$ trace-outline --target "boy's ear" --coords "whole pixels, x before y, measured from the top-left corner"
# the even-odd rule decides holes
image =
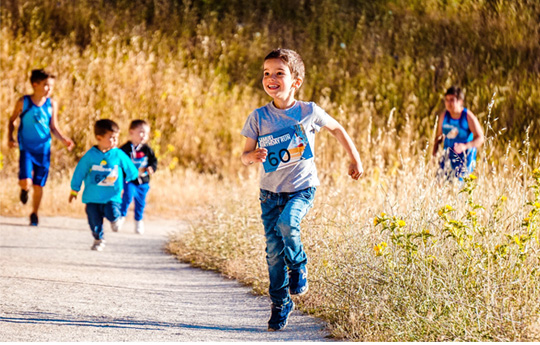
[[[296,78],[293,84],[293,85],[296,89],[297,91],[300,88],[303,83],[303,79],[299,77],[297,78]]]

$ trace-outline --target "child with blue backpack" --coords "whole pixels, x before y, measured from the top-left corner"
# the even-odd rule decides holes
[[[446,91],[444,99],[445,105],[445,111],[439,115],[433,151],[433,156],[436,156],[441,142],[443,142],[443,156],[441,157],[439,175],[445,176],[448,179],[457,178],[461,181],[475,169],[477,150],[484,143],[484,134],[477,118],[471,111],[464,107],[464,96],[462,90],[458,87],[452,86]]]
[[[95,122],[94,131],[97,141],[97,145],[88,150],[78,163],[73,174],[71,182],[71,191],[69,202],[77,198],[83,182],[84,182],[84,190],[81,201],[86,204],[86,211],[88,220],[94,240],[91,250],[102,251],[105,246],[103,223],[104,218],[110,221],[113,232],[118,230],[118,222],[121,216],[120,209],[122,200],[121,196],[125,181],[131,181],[138,177],[138,170],[127,155],[117,147],[119,131],[118,125],[113,120],[103,119]]]
[[[45,69],[32,70],[30,80],[34,94],[22,96],[17,102],[9,121],[8,132],[8,147],[13,148],[19,146],[20,153],[19,160],[19,173],[20,199],[23,204],[27,204],[29,191],[33,186],[33,208],[30,217],[30,225],[37,227],[39,223],[38,212],[43,194],[43,188],[47,181],[50,165],[52,133],[71,151],[74,146],[73,141],[62,133],[58,126],[58,103],[51,98],[56,77]],[[17,142],[13,137],[16,119],[19,119]]]

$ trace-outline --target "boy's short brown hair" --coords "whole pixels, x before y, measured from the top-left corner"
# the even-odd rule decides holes
[[[53,79],[57,77],[51,73],[50,72],[43,69],[34,69],[33,71],[32,69],[30,80],[32,84],[34,83],[38,83],[42,81],[51,78]]]
[[[148,123],[144,120],[140,119],[136,119],[138,120],[134,120],[130,123],[129,130],[131,130],[141,127],[139,126],[144,126],[144,125],[149,127]]]
[[[303,80],[305,76],[305,67],[302,59],[300,55],[296,52],[289,49],[285,49],[279,48],[272,51],[265,57],[264,61],[271,59],[279,59],[283,61],[289,68],[294,79],[299,78]]]
[[[98,135],[102,136],[106,134],[108,132],[115,132],[113,133],[119,132],[119,127],[114,121],[107,119],[103,119],[96,121],[96,122],[94,126],[94,132],[95,136],[99,136]]]
[[[454,86],[450,86],[452,87],[448,88],[445,94],[445,96],[451,95],[455,96],[458,100],[464,100],[464,95],[461,89],[461,88]]]

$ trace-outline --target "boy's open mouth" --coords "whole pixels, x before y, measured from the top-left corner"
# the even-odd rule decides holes
[[[279,87],[279,85],[275,85],[274,84],[266,86],[270,89],[278,89]]]

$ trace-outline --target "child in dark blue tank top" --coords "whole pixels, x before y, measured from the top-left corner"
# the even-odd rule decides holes
[[[8,143],[10,148],[20,147],[20,157],[19,184],[21,188],[20,199],[23,204],[27,203],[29,190],[33,185],[33,210],[30,216],[30,225],[38,226],[38,211],[42,197],[43,188],[48,176],[50,160],[51,132],[71,150],[74,145],[72,140],[62,134],[57,125],[58,104],[50,97],[54,86],[55,76],[43,70],[33,70],[30,80],[34,93],[20,98],[17,102],[9,122]],[[17,135],[18,145],[13,135],[17,118],[19,122]]]
[[[437,129],[433,151],[433,156],[437,155],[439,144],[443,141],[443,155],[440,162],[440,172],[448,178],[457,177],[460,181],[471,173],[475,169],[477,149],[484,143],[484,136],[483,131],[476,116],[469,110],[463,106],[464,97],[461,89],[453,86],[448,89],[445,95],[445,112],[439,115]]]

